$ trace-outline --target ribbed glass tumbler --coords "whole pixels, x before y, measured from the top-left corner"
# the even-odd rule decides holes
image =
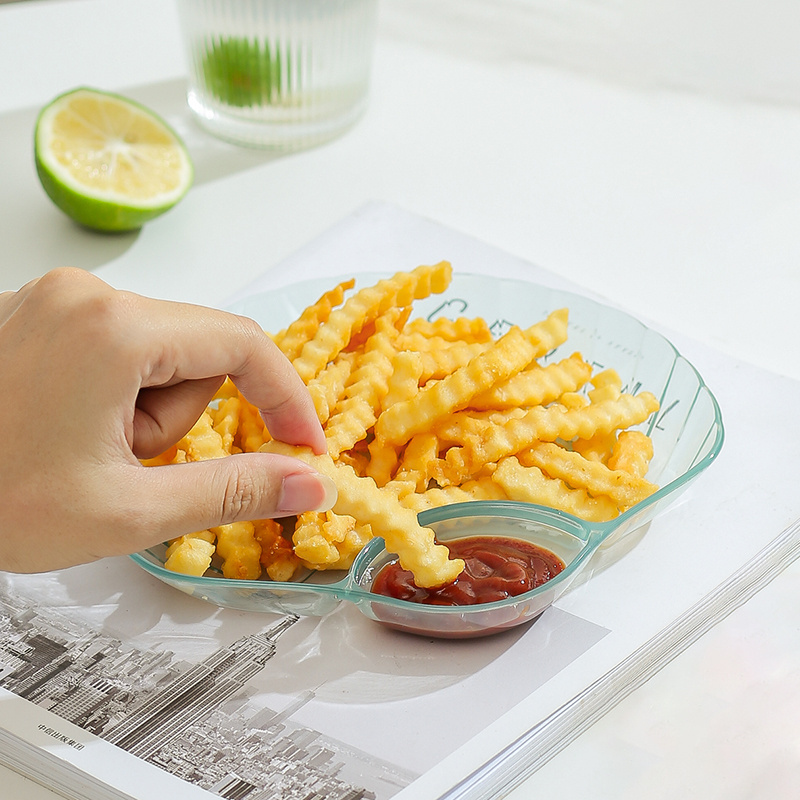
[[[201,125],[217,137],[242,145],[287,150],[308,147],[336,137],[354,124],[365,111],[368,97],[377,15],[377,0],[177,0],[189,69],[188,103]]]

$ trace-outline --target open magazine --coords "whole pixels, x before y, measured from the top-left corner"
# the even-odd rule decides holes
[[[759,589],[800,552],[800,525],[790,459],[800,446],[800,431],[788,425],[767,443],[759,407],[790,408],[800,405],[800,383],[737,361],[668,331],[663,331],[699,370],[721,403],[727,438],[718,460],[664,514],[609,549],[598,551],[579,583],[534,622],[487,638],[452,641],[407,635],[378,625],[346,602],[322,618],[224,610],[158,582],[126,557],[48,574],[21,576],[0,573],[0,760],[69,797],[82,800],[221,797],[233,800],[488,798],[516,785],[722,616]],[[241,293],[238,297],[308,278],[407,269],[446,258],[457,271],[503,276],[576,291],[554,275],[433,222],[381,204],[369,204]],[[640,309],[626,309],[658,330]],[[767,447],[771,457],[755,459]]]

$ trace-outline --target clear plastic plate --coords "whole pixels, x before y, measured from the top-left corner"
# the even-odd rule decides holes
[[[347,573],[313,572],[300,581],[286,583],[230,580],[210,574],[194,578],[164,569],[165,545],[131,556],[141,567],[171,586],[216,605],[250,611],[322,616],[342,601],[354,602],[365,615],[386,625],[422,635],[457,638],[487,635],[534,619],[572,584],[599,547],[614,547],[622,536],[646,524],[708,467],[720,451],[724,436],[719,405],[695,368],[662,336],[627,314],[577,294],[555,290],[520,281],[456,274],[447,292],[416,302],[414,316],[437,317],[482,316],[499,336],[512,324],[526,327],[565,305],[570,312],[568,341],[541,360],[544,364],[577,351],[598,370],[611,366],[621,375],[626,392],[651,391],[660,399],[660,410],[640,427],[653,439],[654,455],[647,478],[660,486],[658,491],[610,522],[589,522],[560,511],[531,504],[506,501],[461,503],[421,512],[419,522],[434,529],[440,541],[472,535],[506,536],[525,539],[557,553],[567,565],[559,575],[532,591],[506,600],[466,607],[426,606],[377,595],[370,590],[374,575],[395,556],[387,552],[380,536],[368,543]],[[236,304],[231,310],[255,318],[265,329],[278,331],[298,316],[306,306],[341,279],[313,280],[249,298]],[[358,274],[356,288],[373,284],[386,275]]]

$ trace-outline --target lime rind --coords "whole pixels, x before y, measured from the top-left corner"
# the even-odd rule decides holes
[[[139,229],[147,222],[163,214],[177,204],[185,195],[193,183],[194,171],[192,162],[184,143],[171,126],[152,110],[127,97],[86,87],[81,87],[58,96],[39,113],[34,131],[34,157],[37,174],[46,193],[58,208],[78,223],[90,229],[111,232],[121,232]],[[54,158],[49,144],[55,117],[70,101],[81,94],[91,97],[120,103],[156,124],[169,140],[179,164],[177,173],[179,180],[174,189],[140,199],[118,192],[90,187],[76,180],[65,167]]]
[[[122,232],[140,229],[145,223],[161,215],[172,208],[181,198],[153,207],[145,208],[110,200],[96,199],[76,191],[53,177],[37,156],[36,161],[37,173],[45,191],[55,205],[76,222],[90,229],[111,232]]]

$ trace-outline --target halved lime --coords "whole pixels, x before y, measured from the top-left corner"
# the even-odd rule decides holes
[[[184,143],[165,121],[149,109],[125,97],[89,88],[77,88],[58,97],[40,111],[35,128],[34,149],[37,172],[44,189],[55,204],[74,220],[89,228],[106,231],[123,231],[139,229],[145,222],[172,208],[185,194],[193,181],[193,166]]]

